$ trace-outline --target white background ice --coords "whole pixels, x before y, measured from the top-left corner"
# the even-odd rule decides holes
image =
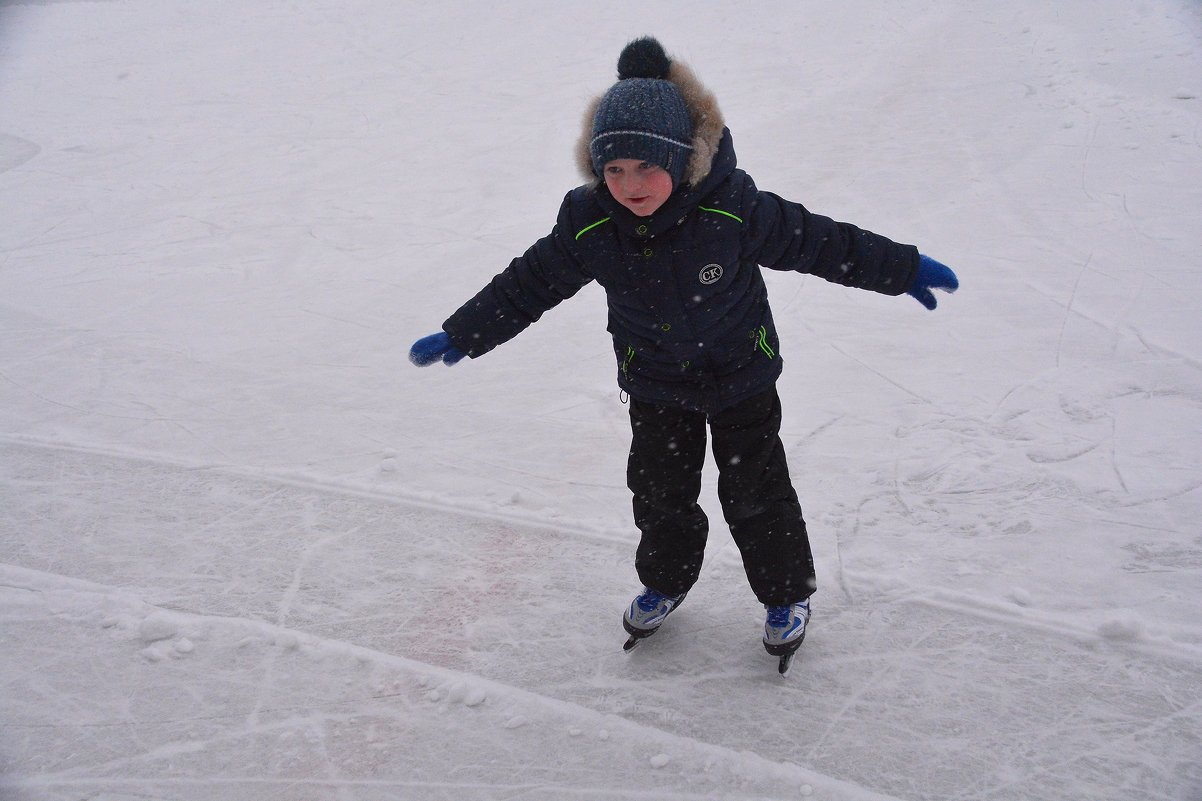
[[[22,801],[165,799],[1172,799],[1202,799],[1202,215],[1202,8],[1185,0],[834,3],[262,2],[0,2],[0,798]],[[623,466],[628,435],[599,289],[592,286],[492,355],[454,367],[412,368],[406,350],[550,227],[562,195],[578,182],[571,155],[587,99],[609,86],[620,46],[640,34],[655,33],[718,94],[742,162],[762,188],[919,247],[957,270],[964,288],[930,314],[909,298],[885,298],[790,274],[768,276],[784,354],[785,441],[820,566],[812,633],[785,680],[757,642],[762,620],[706,482],[706,507],[715,523],[703,578],[668,628],[629,655],[621,652],[620,610],[637,589]]]

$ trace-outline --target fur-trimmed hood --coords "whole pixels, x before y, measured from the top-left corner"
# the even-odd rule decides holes
[[[697,186],[710,171],[724,132],[725,123],[714,94],[700,82],[690,67],[682,62],[672,59],[667,79],[677,87],[686,103],[693,128],[692,148],[683,177],[683,184]],[[595,187],[601,183],[601,177],[594,172],[590,150],[593,122],[604,92],[593,99],[586,107],[582,122],[583,130],[576,147],[576,162],[580,174],[589,185]]]

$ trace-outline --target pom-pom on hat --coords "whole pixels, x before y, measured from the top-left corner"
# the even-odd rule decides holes
[[[658,165],[670,173],[674,188],[679,186],[690,155],[693,127],[685,100],[677,86],[668,79],[671,62],[657,39],[646,37],[629,43],[623,50],[618,61],[618,81],[603,96],[594,115],[589,149],[595,174],[603,178],[603,165],[615,159],[632,158]]]

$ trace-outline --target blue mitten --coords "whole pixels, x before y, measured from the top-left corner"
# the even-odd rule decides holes
[[[934,310],[937,305],[937,301],[930,289],[935,288],[953,292],[959,287],[959,281],[951,269],[939,262],[920,254],[920,263],[918,272],[913,284],[907,293],[916,299],[929,310]]]
[[[444,332],[437,333],[420,339],[412,346],[409,356],[410,361],[414,364],[420,366],[426,366],[440,360],[449,365],[453,365],[467,356],[452,344],[448,335]]]

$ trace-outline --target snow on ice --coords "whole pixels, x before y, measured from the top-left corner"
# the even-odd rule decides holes
[[[279,2],[0,2],[0,796],[8,801],[278,799],[1072,799],[1202,799],[1202,324],[1202,104],[1202,10],[1190,2],[749,4],[540,3]],[[812,532],[820,585],[808,641],[784,680],[758,643],[762,620],[728,535],[716,524],[701,580],[671,624],[633,653],[622,653],[621,610],[637,589],[624,469],[628,427],[616,387],[602,294],[591,287],[494,354],[450,368],[413,369],[406,350],[551,225],[561,197],[577,180],[570,156],[586,100],[609,85],[622,44],[653,32],[715,91],[756,183],[815,210],[917,245],[958,272],[963,288],[930,314],[911,300],[858,293],[792,274],[768,276],[784,360],[785,445]],[[705,508],[719,521],[710,466]]]

